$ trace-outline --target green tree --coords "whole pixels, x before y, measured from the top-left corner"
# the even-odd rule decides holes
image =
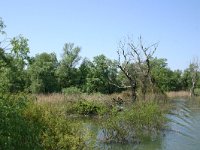
[[[1,49],[1,55],[2,61],[1,59],[0,78],[0,86],[1,91],[8,92],[16,92],[25,90],[26,86],[26,83],[27,73],[25,69],[28,63],[28,56],[29,50],[28,43],[28,39],[27,39],[22,36],[17,36],[19,37],[15,37],[10,41],[11,47],[7,50],[10,50],[11,51],[7,53],[6,54],[4,49]]]
[[[0,34],[5,34],[5,31],[4,30],[6,26],[3,21],[1,17],[0,18]]]
[[[171,91],[178,91],[183,90],[182,75],[182,71],[180,70],[174,70],[173,72],[173,76],[171,78],[172,84]]]
[[[182,76],[181,80],[182,84],[182,89],[185,90],[189,90],[191,85],[191,78],[189,69],[188,68],[184,70]]]
[[[72,86],[77,86],[78,82],[79,82],[78,69],[76,67],[81,58],[79,55],[81,49],[79,48],[81,47],[75,47],[73,43],[66,43],[63,49],[64,53],[63,53],[61,62],[59,64],[58,68],[56,72],[58,77],[58,81],[59,83],[60,89],[66,88]]]
[[[167,67],[167,59],[164,59],[160,58],[162,59],[154,58],[156,59],[152,59],[151,62],[153,66],[152,73],[154,81],[159,88],[164,92],[164,91],[168,91],[169,89],[169,77],[168,77],[170,73],[170,69],[168,68]]]
[[[89,60],[86,58],[84,59],[83,60],[78,70],[79,74],[79,79],[78,88],[80,88],[83,92],[87,92],[87,84],[86,86],[87,82],[87,78],[91,72],[92,71],[93,63]]]
[[[57,78],[55,72],[57,68],[58,64],[58,62],[55,54],[53,53],[47,54],[49,53],[43,53],[35,56],[33,63],[29,66],[29,68],[28,69],[31,82],[30,89],[33,93],[49,93],[58,91],[58,85]]]
[[[2,45],[4,41],[5,40],[3,36],[6,32],[4,30],[6,26],[5,25],[1,17],[0,18],[0,67],[5,66],[5,64],[9,63],[7,61],[7,60],[5,52],[5,48],[3,48],[3,45]]]
[[[159,88],[162,92],[167,91],[176,91],[181,90],[183,89],[182,76],[182,71],[178,70],[172,71],[167,65],[167,59],[162,59],[164,58],[158,59],[159,58],[155,58],[151,60],[152,66],[152,71],[153,79],[155,83]]]
[[[86,88],[87,86],[87,92],[91,93],[92,92],[96,92],[107,93],[105,94],[116,92],[118,89],[113,83],[117,84],[117,63],[107,58],[103,55],[101,55],[94,57],[94,61],[93,59],[92,66],[90,63],[90,71],[88,72],[87,79]]]

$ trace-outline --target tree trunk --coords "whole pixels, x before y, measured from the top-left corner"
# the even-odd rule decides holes
[[[192,86],[190,90],[190,97],[194,96],[195,95],[194,91],[195,85],[195,81],[193,79],[192,84]]]
[[[142,96],[143,100],[146,100],[146,92],[147,86],[146,88],[145,84],[142,90]]]
[[[132,100],[133,104],[136,100],[136,84],[132,79],[130,82],[131,88],[131,92]]]

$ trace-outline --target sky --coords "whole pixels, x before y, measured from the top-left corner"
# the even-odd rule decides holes
[[[1,2],[0,16],[6,25],[6,32],[9,38],[20,34],[29,39],[30,53],[33,57],[36,54],[44,52],[55,52],[59,58],[62,54],[64,44],[70,42],[81,47],[81,56],[91,59],[95,56],[103,54],[112,59],[117,59],[117,50],[119,45],[119,41],[128,35],[132,37],[134,42],[137,43],[138,36],[142,36],[143,40],[147,46],[154,43],[159,42],[158,48],[154,56],[160,58],[166,58],[169,66],[172,70],[179,69],[183,69],[187,68],[192,59],[198,57],[200,58],[200,0],[15,0],[5,0]]]

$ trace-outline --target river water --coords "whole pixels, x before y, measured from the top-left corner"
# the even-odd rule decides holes
[[[168,124],[168,126],[169,130],[165,131],[163,135],[159,137],[154,141],[148,141],[134,148],[130,147],[126,149],[145,150],[199,150],[200,148],[200,104],[198,100],[177,99],[172,101],[172,102],[174,106],[170,113],[166,116],[171,120]]]
[[[167,123],[168,129],[158,137],[152,140],[148,139],[143,141],[142,143],[137,145],[133,144],[114,144],[102,145],[100,149],[104,149],[123,150],[200,150],[200,101],[194,100],[178,99],[172,100],[172,102],[174,106],[170,113],[166,116],[171,120],[168,124]]]

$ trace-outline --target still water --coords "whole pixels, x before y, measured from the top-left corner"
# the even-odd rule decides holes
[[[177,99],[172,101],[172,103],[174,106],[170,113],[166,116],[171,120],[168,124],[168,130],[164,131],[165,132],[155,139],[151,140],[145,140],[140,144],[137,145],[133,144],[115,144],[101,145],[100,149],[117,150],[200,150],[200,101],[194,100]]]

